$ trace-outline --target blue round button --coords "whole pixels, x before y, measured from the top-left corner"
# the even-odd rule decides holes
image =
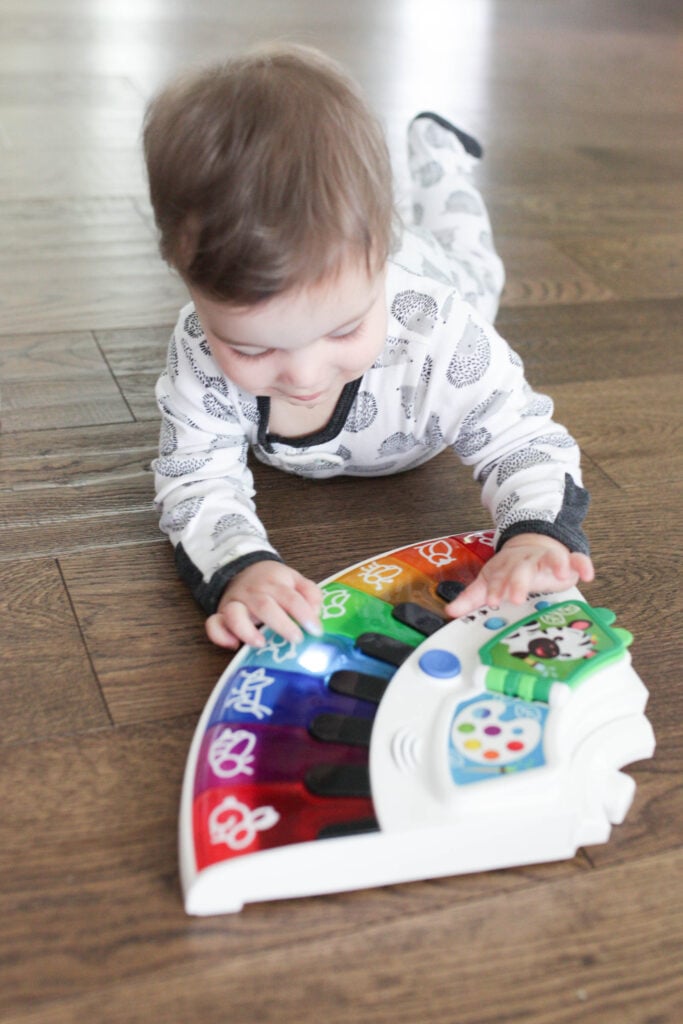
[[[426,674],[436,678],[450,678],[458,675],[461,671],[461,663],[458,657],[447,650],[439,649],[433,649],[424,653],[419,660],[419,666]]]
[[[550,601],[546,600],[540,600],[535,603],[535,609],[540,611],[550,607]]]
[[[484,625],[486,629],[493,630],[497,630],[503,628],[507,624],[507,620],[501,617],[495,616],[491,616],[485,620]]]

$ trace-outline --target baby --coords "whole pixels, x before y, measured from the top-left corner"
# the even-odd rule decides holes
[[[420,465],[450,446],[482,486],[482,500],[496,524],[495,555],[445,612],[453,617],[504,599],[519,603],[532,591],[553,591],[594,577],[582,525],[589,497],[581,485],[578,445],[552,418],[552,402],[526,384],[521,361],[492,327],[505,274],[492,242],[488,213],[471,177],[482,151],[476,141],[435,114],[419,114],[408,128],[413,224],[402,223],[395,212],[390,163],[382,131],[353,84],[336,64],[310,49],[270,47],[170,85],[148,107],[144,133],[145,154],[162,255],[182,276],[192,301],[181,311],[156,394],[162,417],[160,454],[154,465],[161,528],[175,545],[176,565],[206,613],[208,637],[223,647],[264,644],[257,625],[264,623],[293,643],[320,631],[321,590],[278,557],[256,512],[248,452],[273,467],[314,478],[392,474]]]

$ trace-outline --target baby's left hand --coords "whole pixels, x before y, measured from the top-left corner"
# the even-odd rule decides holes
[[[570,551],[563,543],[544,535],[528,533],[514,536],[484,565],[478,576],[445,610],[448,615],[455,618],[465,615],[485,605],[496,606],[504,600],[517,604],[523,603],[531,592],[552,592],[569,588],[580,582],[590,582],[594,577],[594,569],[591,559],[585,554]]]

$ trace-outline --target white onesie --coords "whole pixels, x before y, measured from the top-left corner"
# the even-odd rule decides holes
[[[306,437],[287,439],[268,432],[269,399],[249,394],[229,381],[215,364],[193,305],[183,308],[169,346],[167,367],[157,383],[157,399],[162,415],[160,454],[154,464],[157,505],[161,513],[161,527],[175,545],[177,567],[207,614],[213,613],[227,583],[241,570],[263,558],[278,558],[255,509],[253,477],[246,460],[249,447],[260,460],[285,471],[315,478],[392,474],[416,467],[450,446],[482,485],[482,500],[495,521],[497,547],[517,532],[539,532],[558,539],[575,552],[589,550],[581,525],[589,499],[581,484],[578,446],[563,427],[552,421],[552,400],[533,391],[524,378],[521,360],[491,326],[503,280],[502,266],[493,248],[487,211],[469,176],[473,162],[456,136],[440,120],[423,117],[413,122],[409,136],[416,219],[423,224],[404,229],[399,249],[389,258],[386,277],[387,333],[384,349],[365,375],[345,387],[327,427]]]

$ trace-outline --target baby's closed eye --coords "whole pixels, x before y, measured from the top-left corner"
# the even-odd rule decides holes
[[[236,348],[228,344],[232,354],[236,355],[238,358],[242,358],[254,361],[265,357],[271,354],[276,350],[272,349],[259,349],[249,350]]]
[[[327,337],[333,340],[347,340],[360,335],[363,331],[365,327],[365,321],[362,320],[347,327],[342,328],[329,334]]]

